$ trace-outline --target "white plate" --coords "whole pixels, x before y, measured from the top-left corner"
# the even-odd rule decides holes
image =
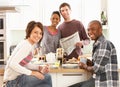
[[[78,64],[62,64],[62,67],[65,68],[78,68]]]
[[[50,65],[50,68],[55,69],[57,69],[59,67],[55,65]]]

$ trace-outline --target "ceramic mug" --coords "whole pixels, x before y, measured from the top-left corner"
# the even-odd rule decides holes
[[[85,64],[87,63],[87,58],[82,57],[81,59],[80,57],[80,62],[81,62]]]

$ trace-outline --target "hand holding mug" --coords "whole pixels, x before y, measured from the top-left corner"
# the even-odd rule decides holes
[[[79,62],[79,67],[82,69],[87,69],[87,64],[83,63],[84,62]]]
[[[50,70],[49,65],[46,65],[42,67],[41,73],[43,73],[44,74],[49,72]]]
[[[85,64],[87,64],[87,58],[81,57],[80,59],[80,63],[81,62]]]

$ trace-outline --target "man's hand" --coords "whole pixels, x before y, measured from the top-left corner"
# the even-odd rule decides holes
[[[81,41],[76,43],[76,47],[78,47],[82,48],[83,44],[83,42]]]
[[[85,64],[81,62],[79,62],[79,67],[82,69],[87,69],[87,64]]]
[[[88,66],[88,65],[81,62],[79,62],[79,67],[82,69],[84,69],[93,73],[94,71],[92,66]]]

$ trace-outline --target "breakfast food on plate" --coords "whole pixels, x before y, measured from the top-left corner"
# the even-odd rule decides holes
[[[74,63],[72,64],[77,63],[79,62],[78,59],[77,59],[73,57],[73,58],[68,60],[68,61],[65,62],[68,63]]]

